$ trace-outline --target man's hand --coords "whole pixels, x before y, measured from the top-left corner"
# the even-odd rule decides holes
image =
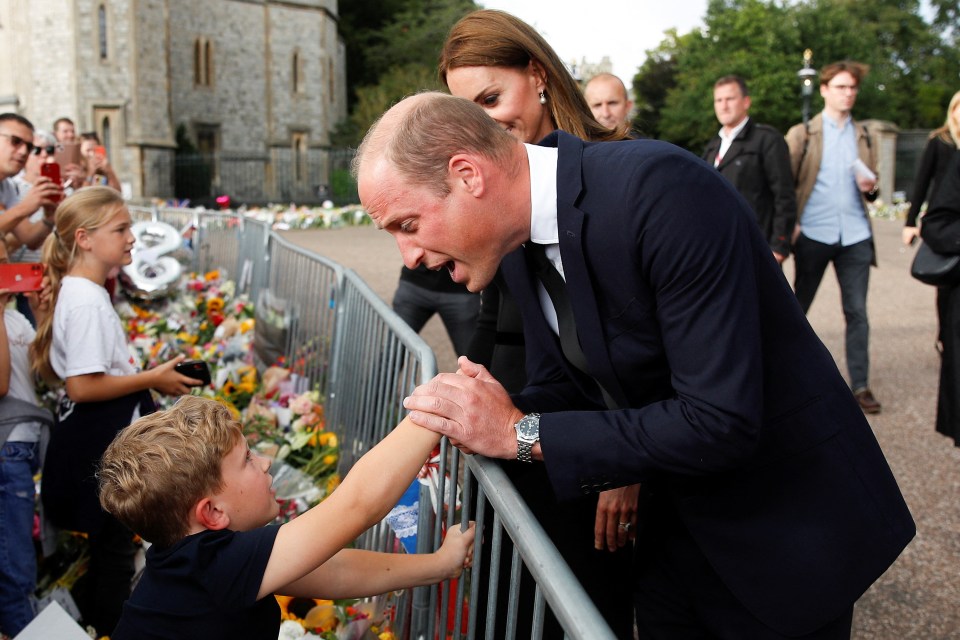
[[[628,541],[634,540],[636,533],[636,510],[640,487],[639,483],[627,487],[623,487],[602,492],[599,497],[595,525],[595,549],[600,550],[606,549],[612,552],[626,545]]]
[[[55,208],[63,194],[60,185],[56,184],[49,178],[41,175],[24,195],[20,202],[29,212],[29,216],[42,207],[47,208]]]
[[[458,359],[459,369],[457,373],[441,373],[429,382],[419,386],[404,401],[403,406],[410,411],[409,417],[417,425],[449,437],[452,443],[467,454],[477,453],[491,457],[505,459],[517,459],[517,450],[515,424],[524,414],[514,406],[503,386],[483,367],[462,356]]]
[[[870,178],[864,175],[858,173],[855,177],[858,188],[863,193],[869,193],[873,191],[877,185],[877,178]]]

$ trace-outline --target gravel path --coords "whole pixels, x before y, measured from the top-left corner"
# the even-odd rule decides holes
[[[880,266],[872,270],[868,303],[871,323],[871,387],[883,407],[882,413],[869,419],[918,524],[918,534],[899,559],[861,599],[854,614],[854,639],[937,639],[960,638],[960,448],[933,430],[939,358],[934,348],[936,331],[935,290],[912,279],[908,272],[913,250],[900,250],[900,222],[878,220],[874,223]],[[286,232],[293,241],[357,271],[379,295],[389,302],[392,298],[402,261],[390,235],[371,227],[354,227],[335,230]],[[844,326],[835,276],[830,268],[810,311],[810,321],[845,373],[843,358]],[[436,352],[440,370],[454,370],[455,358],[441,321],[435,316],[420,333]],[[792,261],[787,262],[784,272],[792,282]]]

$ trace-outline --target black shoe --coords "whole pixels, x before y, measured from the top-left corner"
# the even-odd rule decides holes
[[[872,393],[867,387],[858,391],[854,392],[854,396],[858,402],[859,405],[865,414],[876,414],[881,412],[881,405],[875,398]]]

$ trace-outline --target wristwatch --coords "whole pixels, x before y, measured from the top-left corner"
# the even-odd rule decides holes
[[[539,441],[539,435],[540,413],[529,413],[521,418],[515,425],[517,436],[517,459],[522,462],[532,463],[532,448],[535,443]]]

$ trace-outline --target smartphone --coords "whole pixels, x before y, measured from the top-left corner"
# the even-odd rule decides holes
[[[63,198],[61,178],[60,165],[56,163],[45,163],[40,166],[42,176],[48,177],[54,184],[61,188],[60,194],[52,199],[55,202],[59,202]]]
[[[97,145],[93,148],[93,152],[97,157],[104,158],[106,157],[106,150],[104,146]]]
[[[81,162],[81,151],[79,143],[57,143],[54,155],[56,163],[62,166],[70,164],[75,164],[79,165]]]
[[[181,374],[194,379],[200,380],[202,384],[194,386],[205,386],[211,384],[211,377],[209,368],[206,362],[201,360],[191,360],[178,363],[175,367],[175,371]]]
[[[55,162],[53,163],[45,163],[41,164],[40,169],[41,175],[50,178],[51,181],[60,186],[61,182],[61,178],[60,165]]]
[[[25,292],[38,291],[42,288],[41,285],[44,274],[44,265],[40,263],[0,263],[0,288],[15,292]]]

